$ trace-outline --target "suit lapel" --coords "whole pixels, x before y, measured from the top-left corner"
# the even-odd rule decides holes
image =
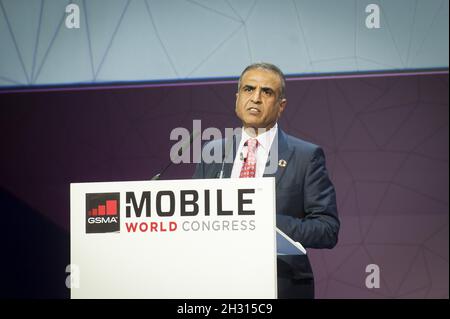
[[[237,150],[239,144],[241,139],[241,134],[237,133],[233,135],[233,140],[229,141],[225,139],[224,149],[224,153],[226,158],[226,161],[224,165],[224,178],[230,178],[231,176],[234,160]],[[227,144],[228,142],[232,142],[232,151],[228,150],[229,146]]]
[[[230,178],[231,176],[232,169],[233,167],[233,163],[225,163],[224,166],[224,174],[223,178]]]
[[[276,186],[278,186],[279,182],[282,178],[285,172],[290,160],[293,153],[293,149],[289,146],[286,135],[280,128],[277,132],[278,150],[278,156],[276,165],[276,172],[271,174],[267,173],[267,166],[266,171],[263,176],[266,177],[275,177],[276,182]],[[270,152],[276,151],[275,147],[276,146],[272,145]]]
[[[289,146],[286,135],[281,129],[278,129],[276,138],[278,142],[278,163],[276,163],[276,172],[271,174],[267,173],[267,166],[263,177],[275,177],[277,187],[279,182],[283,176],[293,153],[293,149]],[[241,134],[233,134],[232,148],[233,146],[232,152],[227,150],[228,146],[227,145],[228,141],[226,138],[224,141],[224,153],[227,159],[224,165],[224,173],[223,178],[230,178],[231,176],[234,160],[237,150],[239,144],[241,139]],[[272,146],[270,152],[275,151],[273,144]],[[286,163],[286,166],[279,165]]]

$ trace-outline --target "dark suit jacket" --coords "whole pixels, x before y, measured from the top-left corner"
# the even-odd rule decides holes
[[[337,242],[340,223],[338,218],[335,191],[326,171],[324,152],[320,147],[289,135],[278,129],[277,135],[278,143],[278,159],[287,161],[286,167],[278,166],[275,174],[264,173],[264,177],[275,176],[276,182],[276,223],[278,228],[284,232],[294,240],[299,242],[306,248],[333,248]],[[311,297],[311,288],[304,293],[297,289],[299,285],[313,285],[313,276],[310,264],[307,256],[278,256],[278,279],[279,297],[285,298],[296,297]],[[194,178],[218,178],[222,170],[224,178],[230,178],[233,164],[229,161],[225,163],[201,163],[197,165]],[[240,142],[240,136],[234,136],[232,140],[216,140],[209,143],[219,143],[223,154],[229,154],[233,157]],[[229,152],[230,144],[235,151]]]

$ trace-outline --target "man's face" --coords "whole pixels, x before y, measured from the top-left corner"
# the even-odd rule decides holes
[[[241,120],[245,128],[252,128],[256,129],[260,128],[269,129],[274,126],[276,122],[286,107],[286,99],[280,99],[281,89],[281,81],[279,77],[276,73],[262,69],[251,69],[244,74],[241,80],[241,84],[238,92],[236,95],[236,106],[235,111],[237,115]]]

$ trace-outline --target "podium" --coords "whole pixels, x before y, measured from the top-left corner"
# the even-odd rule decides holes
[[[71,289],[71,298],[158,298],[190,299],[277,298],[275,203],[275,179],[271,178],[141,181],[127,182],[71,183],[71,266],[78,270],[79,287]]]

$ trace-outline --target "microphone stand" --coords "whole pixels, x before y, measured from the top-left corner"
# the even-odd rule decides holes
[[[221,169],[218,175],[216,177],[220,179],[223,178],[225,162],[229,154],[233,144],[234,136],[234,134],[225,145],[224,154],[224,156],[222,162]]]
[[[190,135],[189,141],[182,145],[178,151],[177,153],[180,158],[184,152],[186,148],[190,146],[195,138],[199,135],[199,132],[195,132],[193,131]],[[164,168],[160,173],[158,173],[151,178],[151,180],[159,180],[160,178],[165,172],[173,163],[171,160]]]

